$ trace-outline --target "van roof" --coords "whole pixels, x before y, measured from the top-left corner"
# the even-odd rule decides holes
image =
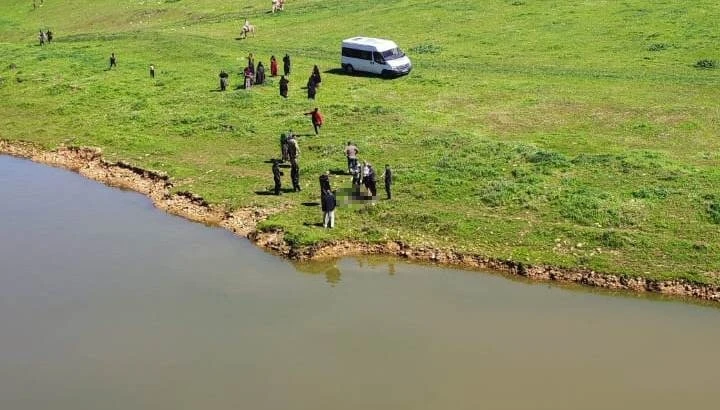
[[[343,40],[343,46],[351,45],[360,46],[364,46],[376,49],[376,50],[381,51],[389,50],[397,47],[396,43],[390,40],[382,39],[378,38],[364,37],[354,37]]]

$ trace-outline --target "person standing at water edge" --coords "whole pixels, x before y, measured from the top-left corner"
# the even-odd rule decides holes
[[[110,66],[111,70],[113,67],[117,67],[117,60],[115,55],[114,52],[112,52],[109,61]]]
[[[323,221],[323,228],[334,228],[334,217],[336,205],[336,199],[334,194],[330,189],[323,191],[321,198],[321,207],[324,214]]]

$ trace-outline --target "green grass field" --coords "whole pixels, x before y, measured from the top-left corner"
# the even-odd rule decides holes
[[[293,205],[263,223],[263,227],[282,227],[292,243],[307,244],[344,238],[372,242],[400,239],[416,245],[444,247],[527,263],[574,267],[660,279],[682,278],[699,283],[720,283],[720,3],[712,0],[682,1],[658,0],[592,1],[491,0],[479,2],[455,0],[381,1],[289,0],[283,13],[269,14],[270,1],[176,0],[172,1],[48,0],[34,11],[30,0],[0,0],[0,139],[33,141],[49,148],[64,144],[102,147],[107,157],[170,173],[178,190],[188,190],[226,207]],[[345,170],[344,145],[350,139],[358,144],[363,158],[381,168],[387,162],[396,170],[395,199],[372,206],[350,206],[338,210],[336,230],[327,231],[311,225],[321,220],[319,208],[301,205],[318,199],[317,177],[323,170]],[[411,75],[391,80],[338,74],[340,40],[357,35],[392,38],[407,52],[415,65]],[[273,184],[268,159],[279,156],[278,135],[289,128],[306,135],[313,130],[304,113],[318,105],[327,120],[319,136],[300,137],[303,193],[278,196],[256,195]],[[242,82],[239,74],[250,51],[269,68],[269,57],[289,54],[293,60],[289,100],[278,96],[277,79],[251,90],[235,89]],[[325,72],[316,102],[308,101],[303,87],[315,63]],[[259,28],[254,38],[235,40],[245,16]],[[35,38],[40,28],[54,31],[55,41],[42,49]],[[219,70],[231,72],[231,91],[217,93]],[[336,189],[349,185],[349,175],[332,177]],[[118,69],[107,70],[110,52],[118,54]],[[148,65],[155,64],[158,77],[150,79]]]

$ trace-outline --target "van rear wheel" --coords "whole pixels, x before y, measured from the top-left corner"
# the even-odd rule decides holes
[[[346,64],[343,66],[345,73],[349,74],[353,74],[354,73],[354,69],[352,65],[350,64]]]

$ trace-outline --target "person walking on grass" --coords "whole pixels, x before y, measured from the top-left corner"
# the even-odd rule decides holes
[[[273,162],[272,169],[273,176],[274,182],[274,194],[276,195],[280,195],[281,193],[281,176],[285,175],[280,170],[279,166],[279,162],[276,158],[271,161]]]
[[[319,128],[323,125],[324,119],[317,106],[314,110],[303,114],[305,115],[309,115],[311,116],[311,120],[314,128],[315,134],[318,135],[319,133]]]
[[[265,70],[264,66],[262,62],[258,62],[258,63],[255,75],[255,83],[256,85],[265,83]]]
[[[316,95],[317,87],[317,86],[312,77],[310,77],[307,84],[307,91],[308,99],[310,99],[314,100]]]
[[[328,189],[322,193],[321,202],[321,207],[324,214],[323,221],[323,228],[334,228],[335,224],[335,217],[336,199],[335,195],[332,191]]]
[[[114,66],[116,69],[117,65],[117,59],[114,53],[115,52],[112,52],[109,61],[110,66],[109,67],[111,70]]]
[[[390,164],[385,164],[385,169],[382,175],[381,176],[384,180],[386,194],[387,196],[387,200],[390,200],[392,198],[391,191],[391,187],[393,183],[392,171],[389,165]]]
[[[359,149],[349,140],[345,148],[345,152],[347,160],[348,172],[351,173],[351,170],[357,167],[357,156],[359,153]]]
[[[284,75],[283,75],[279,81],[279,85],[280,95],[285,98],[289,97],[288,96],[288,89],[289,89],[288,85],[289,81],[286,79]]]
[[[155,79],[155,68],[153,64],[152,63],[149,67],[149,71],[151,78]]]

